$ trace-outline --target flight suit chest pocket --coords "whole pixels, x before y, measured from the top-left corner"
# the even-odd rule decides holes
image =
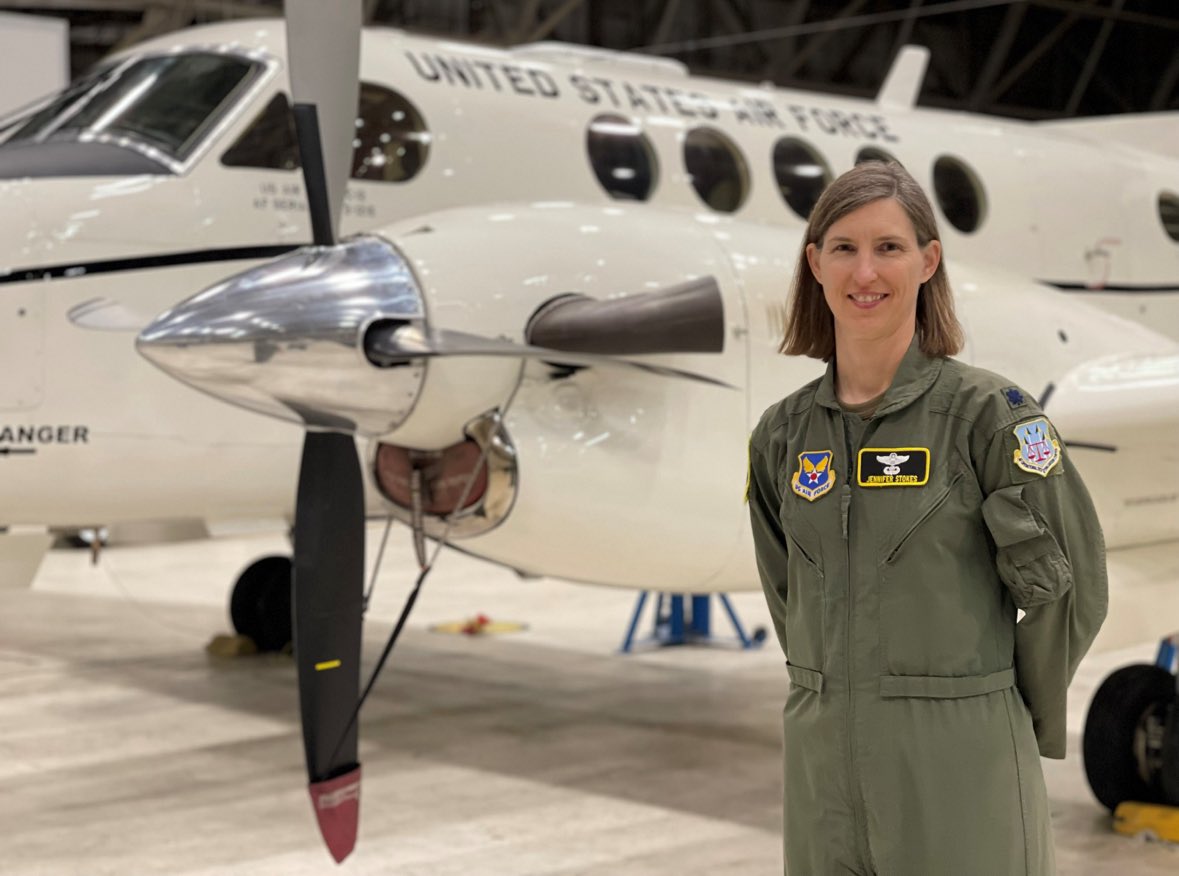
[[[910,503],[887,509],[896,525],[880,545],[879,631],[884,674],[928,676],[969,676],[1004,668],[1010,663],[1000,652],[1006,649],[997,640],[995,630],[1007,627],[1003,600],[986,537],[981,511],[981,494],[972,475],[960,469],[930,482],[927,493],[897,491],[894,501]]]
[[[802,516],[805,510],[794,507],[795,497],[788,495],[783,500],[780,521],[787,539],[786,614],[784,621],[787,661],[790,665],[810,670],[821,671],[823,664],[824,642],[824,613],[825,599],[821,544],[812,527]]]

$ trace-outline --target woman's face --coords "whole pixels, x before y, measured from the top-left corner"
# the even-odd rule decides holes
[[[837,342],[870,342],[899,336],[911,337],[915,329],[918,287],[932,276],[940,261],[940,242],[932,240],[924,248],[918,245],[914,228],[904,209],[895,199],[885,198],[870,203],[844,216],[830,226],[820,246],[809,244],[806,253],[813,274],[822,287],[826,301],[834,316]]]

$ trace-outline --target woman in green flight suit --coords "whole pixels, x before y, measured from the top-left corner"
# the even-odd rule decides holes
[[[1091,500],[1051,424],[1029,395],[1003,378],[949,358],[963,347],[933,211],[919,186],[900,165],[868,161],[829,185],[811,214],[792,292],[783,353],[825,359],[828,372],[768,409],[751,436],[749,497],[758,567],[791,682],[785,706],[785,871],[796,876],[1045,876],[1054,872],[1049,808],[1038,756],[1064,757],[1066,689],[1107,610],[1104,545]]]

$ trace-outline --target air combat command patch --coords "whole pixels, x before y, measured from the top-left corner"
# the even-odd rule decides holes
[[[1061,461],[1060,446],[1054,435],[1046,418],[1041,417],[1015,426],[1013,431],[1020,445],[1014,452],[1013,462],[1021,470],[1046,477],[1051,470]]]
[[[832,489],[836,480],[836,474],[833,468],[833,452],[829,450],[804,452],[799,454],[799,470],[794,473],[791,480],[791,489],[798,495],[812,502]]]
[[[863,487],[889,487],[922,486],[928,482],[930,469],[930,449],[918,447],[903,447],[899,448],[864,448],[859,453],[857,471],[857,485]]]

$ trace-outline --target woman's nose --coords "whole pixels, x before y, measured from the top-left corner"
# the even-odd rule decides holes
[[[860,285],[865,285],[876,278],[875,262],[871,253],[861,253],[857,255],[854,267],[854,278]]]

